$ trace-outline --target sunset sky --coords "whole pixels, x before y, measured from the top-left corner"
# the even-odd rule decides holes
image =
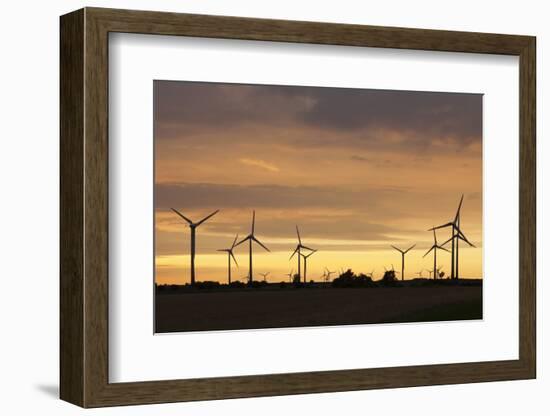
[[[283,275],[297,269],[296,259],[288,260],[297,243],[295,225],[299,226],[304,244],[318,250],[308,261],[308,279],[320,280],[324,267],[334,270],[351,268],[356,272],[373,273],[378,280],[386,267],[401,271],[401,256],[389,244],[404,248],[417,244],[406,257],[406,278],[417,277],[416,272],[433,268],[433,255],[421,257],[433,243],[433,234],[426,229],[453,220],[461,194],[465,194],[460,227],[477,248],[460,247],[461,277],[482,277],[482,94],[468,94],[189,82],[155,81],[155,239],[156,282],[184,284],[190,281],[189,226],[169,208],[175,208],[196,222],[218,208],[220,212],[197,229],[196,280],[227,281],[227,256],[215,250],[229,247],[237,234],[243,239],[250,231],[252,209],[256,210],[256,237],[273,252],[268,253],[258,246],[254,247],[254,280],[263,280],[259,273],[271,272],[268,281],[277,282],[289,279]],[[244,244],[234,249],[240,268],[233,265],[233,280],[243,281],[248,272],[248,246]],[[437,263],[450,274],[450,254],[440,251]],[[450,229],[437,232],[440,244],[450,237]]]

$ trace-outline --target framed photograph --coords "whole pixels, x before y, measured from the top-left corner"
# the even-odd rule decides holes
[[[536,377],[535,288],[535,37],[90,8],[61,16],[61,398],[83,407],[92,407],[524,379]]]

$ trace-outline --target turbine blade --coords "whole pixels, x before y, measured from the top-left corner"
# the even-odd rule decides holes
[[[461,231],[460,233],[459,231],[458,238],[465,242],[472,247],[476,248],[475,247],[475,245],[470,242],[464,235]]]
[[[296,224],[296,230],[299,242],[300,246],[301,244],[301,239],[298,227]]]
[[[423,258],[427,256],[434,248],[435,247],[437,246],[433,245],[423,256]]]
[[[441,246],[437,245],[436,248],[443,250],[450,253],[451,252],[447,249]]]
[[[193,224],[191,220],[190,219],[186,217],[178,211],[176,209],[172,208],[170,209],[173,211],[187,222],[191,225],[192,224]]]
[[[270,250],[263,244],[257,239],[253,236],[252,239],[254,241],[262,247],[267,251],[270,252]]]
[[[454,223],[456,224],[459,218],[460,214],[461,207],[463,202],[464,194],[462,194],[457,211],[455,216]]]
[[[243,243],[251,238],[251,235],[250,235],[246,237],[237,243],[234,247],[236,247]]]
[[[302,248],[312,251],[317,251],[313,249],[306,246],[300,244],[299,246]]]
[[[238,233],[235,238],[231,247],[232,248],[234,248],[238,238]]]
[[[428,231],[434,231],[438,229],[449,227],[455,225],[453,224],[455,223],[449,222],[435,227],[433,227],[427,230]]]
[[[417,245],[415,244],[413,245],[406,250],[405,253],[405,254],[415,247]]]
[[[289,260],[293,258],[295,254],[299,251],[299,247],[298,245],[290,257]]]
[[[391,247],[400,252],[402,253],[404,252],[400,249],[392,245],[391,246]]]
[[[219,210],[217,210],[215,211],[206,217],[199,221],[196,225],[198,226],[200,225],[219,212]]]
[[[447,244],[452,241],[455,237],[451,236],[453,237],[451,237],[443,243],[441,245],[443,246]]]
[[[229,253],[231,257],[235,263],[237,267],[239,267],[238,263],[232,251],[229,251]]]
[[[461,230],[458,226],[455,227],[457,232],[457,237],[461,239],[470,245],[470,246],[475,247],[470,241],[469,243],[469,241]]]
[[[255,210],[253,210],[252,224],[251,231],[251,235],[254,235],[255,225]]]

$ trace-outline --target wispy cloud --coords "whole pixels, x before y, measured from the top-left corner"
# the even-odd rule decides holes
[[[258,167],[264,170],[266,170],[272,172],[278,172],[281,170],[275,165],[260,159],[240,158],[239,162],[245,165],[254,167]]]

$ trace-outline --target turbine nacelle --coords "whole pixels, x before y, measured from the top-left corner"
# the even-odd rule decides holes
[[[187,222],[190,228],[196,228],[219,212],[221,210],[217,210],[213,212],[196,223],[192,221],[192,220],[185,216],[180,212],[173,208],[170,209]]]

